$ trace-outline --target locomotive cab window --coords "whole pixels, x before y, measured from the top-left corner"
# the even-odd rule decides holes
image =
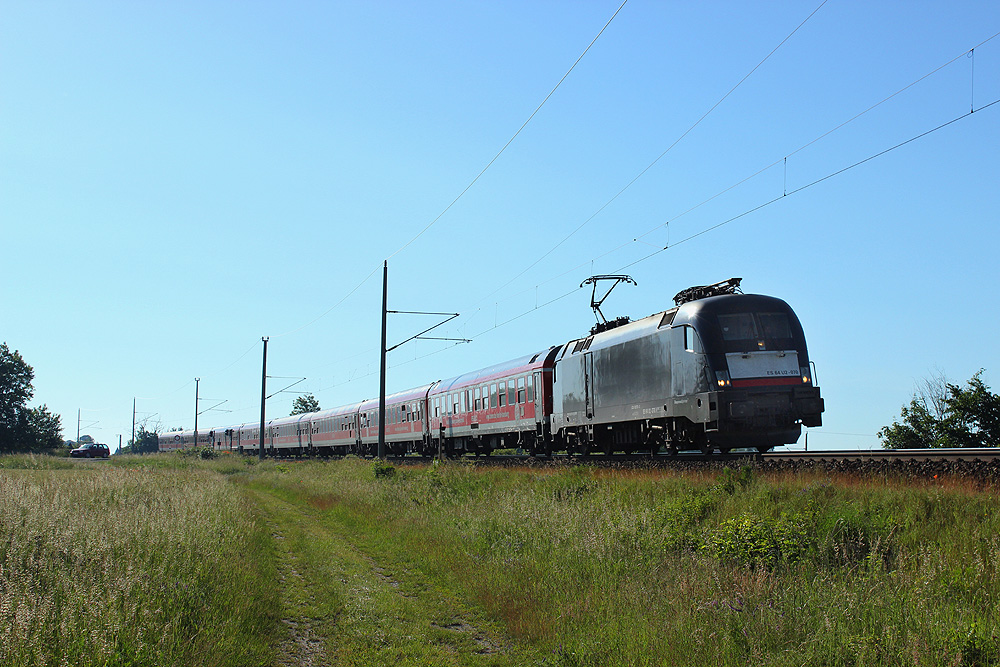
[[[784,347],[791,343],[793,336],[791,324],[787,313],[738,313],[719,315],[718,319],[724,342],[766,341],[768,347]]]
[[[778,339],[788,339],[792,338],[792,333],[790,323],[787,314],[783,313],[758,313],[757,316],[765,339],[771,340]]]
[[[736,313],[732,314],[719,315],[718,318],[724,340],[729,341],[752,340],[760,338],[752,313]]]

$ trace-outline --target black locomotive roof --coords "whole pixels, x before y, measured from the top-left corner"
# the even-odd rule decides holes
[[[790,343],[805,360],[805,338],[800,322],[791,307],[781,299],[763,295],[747,295],[734,294],[706,298],[686,303],[678,308],[673,324],[690,324],[698,330],[707,348],[721,351],[724,347],[718,316],[737,313],[782,313],[787,314],[792,336]]]
[[[778,298],[764,295],[750,294],[734,294],[710,297],[688,302],[679,307],[674,319],[675,323],[691,323],[700,318],[722,314],[746,312],[781,312],[792,313],[791,309],[786,302]]]

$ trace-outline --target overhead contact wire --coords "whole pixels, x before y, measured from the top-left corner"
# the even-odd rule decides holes
[[[824,0],[813,11],[736,84],[726,93],[693,124],[689,127],[657,157],[598,209],[571,232],[527,267],[481,300],[480,303],[499,292],[539,264],[592,221],[631,187],[636,182],[641,178],[701,123],[752,75],[824,6],[828,0]]]
[[[1000,98],[970,111],[917,135],[822,177],[756,206],[726,220],[699,231],[671,245],[658,250],[621,267],[618,271],[631,267],[676,246],[720,228],[748,215],[846,172],[884,155],[947,127],[985,109],[1000,103]]]
[[[393,258],[413,243],[440,220],[483,176],[520,134],[557,90],[610,25],[624,7],[628,0],[624,0],[615,12],[559,81],[513,135],[485,166],[459,194],[433,219],[403,245],[385,259]],[[322,314],[309,322],[293,330],[272,337],[277,338],[295,333],[310,326],[324,317],[339,306],[371,278],[382,266],[377,266],[360,283],[339,301]]]
[[[387,259],[394,257],[417,240],[446,214],[476,183],[499,158],[531,121],[566,79],[601,36],[629,0],[624,0],[617,10],[591,42],[557,83],[527,119],[507,142],[465,188],[456,196],[452,202],[412,238],[390,255]]]

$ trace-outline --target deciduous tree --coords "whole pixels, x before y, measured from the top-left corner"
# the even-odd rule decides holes
[[[885,449],[901,449],[952,447],[1000,447],[1000,396],[991,392],[981,377],[984,371],[980,369],[964,387],[949,383],[941,373],[925,382],[916,390],[909,406],[902,406],[900,420],[882,428],[878,434]]]
[[[297,397],[293,402],[290,415],[295,415],[314,412],[318,412],[321,408],[318,399],[310,393],[308,393]]]
[[[29,451],[54,448],[62,445],[60,417],[51,413],[45,405],[35,408],[28,408],[27,403],[34,395],[32,384],[34,373],[32,367],[26,363],[18,351],[11,351],[5,342],[0,347],[0,451]]]

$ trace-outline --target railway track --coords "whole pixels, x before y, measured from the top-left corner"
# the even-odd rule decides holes
[[[893,462],[1000,462],[1000,448],[922,449],[898,450],[778,450],[761,454],[755,451],[734,451],[727,454],[716,453],[709,456],[699,452],[682,452],[675,455],[657,454],[605,455],[601,454],[579,455],[556,454],[547,458],[538,458],[525,455],[488,455],[478,456],[468,455],[454,459],[468,463],[513,465],[529,463],[542,465],[550,463],[561,464],[583,464],[604,465],[630,463],[635,464],[715,462],[719,463],[778,462],[871,462],[876,461]],[[418,464],[433,461],[432,457],[408,455],[385,457],[388,462],[406,464]],[[276,456],[276,460],[290,461],[305,458],[300,456]]]
[[[809,451],[798,450],[786,451],[772,451],[758,456],[765,460],[785,460],[789,461],[802,460],[825,461],[860,461],[883,460],[907,461],[1000,461],[1000,448],[966,448],[962,449],[923,449],[901,450],[843,450]]]
[[[494,456],[459,459],[470,465],[505,467],[579,465],[623,469],[662,469],[699,471],[749,467],[761,472],[810,472],[824,474],[847,474],[879,479],[939,480],[947,477],[964,479],[990,486],[1000,484],[1000,449],[985,449],[875,450],[775,451],[764,454],[754,452],[707,455],[695,452],[682,453],[675,456],[661,455],[566,456],[558,454],[547,460],[520,456]],[[418,464],[429,459],[409,457],[388,460],[396,465]]]

